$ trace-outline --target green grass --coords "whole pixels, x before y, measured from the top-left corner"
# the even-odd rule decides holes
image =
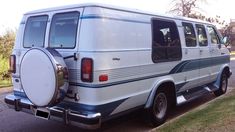
[[[12,86],[12,84],[11,80],[0,80],[0,88],[8,87]]]
[[[234,126],[235,120],[235,96],[233,95],[229,95],[229,96],[217,99],[217,100],[210,103],[207,107],[200,109],[198,109],[188,113],[172,122],[166,124],[156,130],[158,132],[173,132],[171,131],[178,132],[184,132],[211,131],[231,131],[235,131],[235,124]]]

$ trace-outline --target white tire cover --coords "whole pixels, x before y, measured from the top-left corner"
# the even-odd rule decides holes
[[[20,75],[22,86],[26,95],[29,99],[34,105],[43,107],[48,106],[52,106],[60,102],[64,97],[67,92],[68,86],[68,77],[67,72],[68,74],[67,68],[62,56],[56,51],[57,50],[46,48],[48,49],[40,48],[32,48],[26,52],[22,59],[20,69]]]

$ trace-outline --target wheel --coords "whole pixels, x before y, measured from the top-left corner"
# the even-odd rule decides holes
[[[151,122],[154,126],[157,126],[163,124],[167,118],[167,114],[169,109],[169,101],[167,95],[164,91],[159,91],[161,92],[157,92],[154,99],[153,103],[148,112],[148,115]]]
[[[214,92],[215,95],[218,96],[222,95],[222,94],[226,93],[227,90],[228,78],[225,72],[223,72],[220,79],[220,85],[219,89]]]

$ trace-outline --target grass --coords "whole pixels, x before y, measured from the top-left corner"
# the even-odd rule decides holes
[[[208,106],[201,109],[197,109],[191,112],[190,112],[183,116],[171,122],[167,123],[161,127],[153,131],[160,132],[173,132],[171,131],[178,132],[194,132],[203,131],[210,132],[231,131],[235,131],[235,95],[235,91],[233,91],[233,94],[223,97],[211,102]]]
[[[12,86],[12,84],[11,80],[0,80],[0,88],[8,87]]]

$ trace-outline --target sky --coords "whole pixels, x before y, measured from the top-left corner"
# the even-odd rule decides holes
[[[18,26],[24,13],[29,11],[46,8],[73,4],[85,3],[89,3],[93,2],[97,3],[101,3],[118,6],[132,8],[146,11],[162,13],[165,13],[170,10],[170,7],[172,0],[146,0],[142,1],[132,0],[6,0],[3,2],[1,2],[0,9],[0,17],[1,15],[0,24],[0,34],[3,34],[6,30],[10,29],[15,30]],[[229,19],[235,19],[235,1],[231,0],[206,0],[209,2],[205,3],[202,3],[201,7],[200,7],[203,12],[207,15],[213,16],[218,15],[220,16],[228,22],[231,20]]]

